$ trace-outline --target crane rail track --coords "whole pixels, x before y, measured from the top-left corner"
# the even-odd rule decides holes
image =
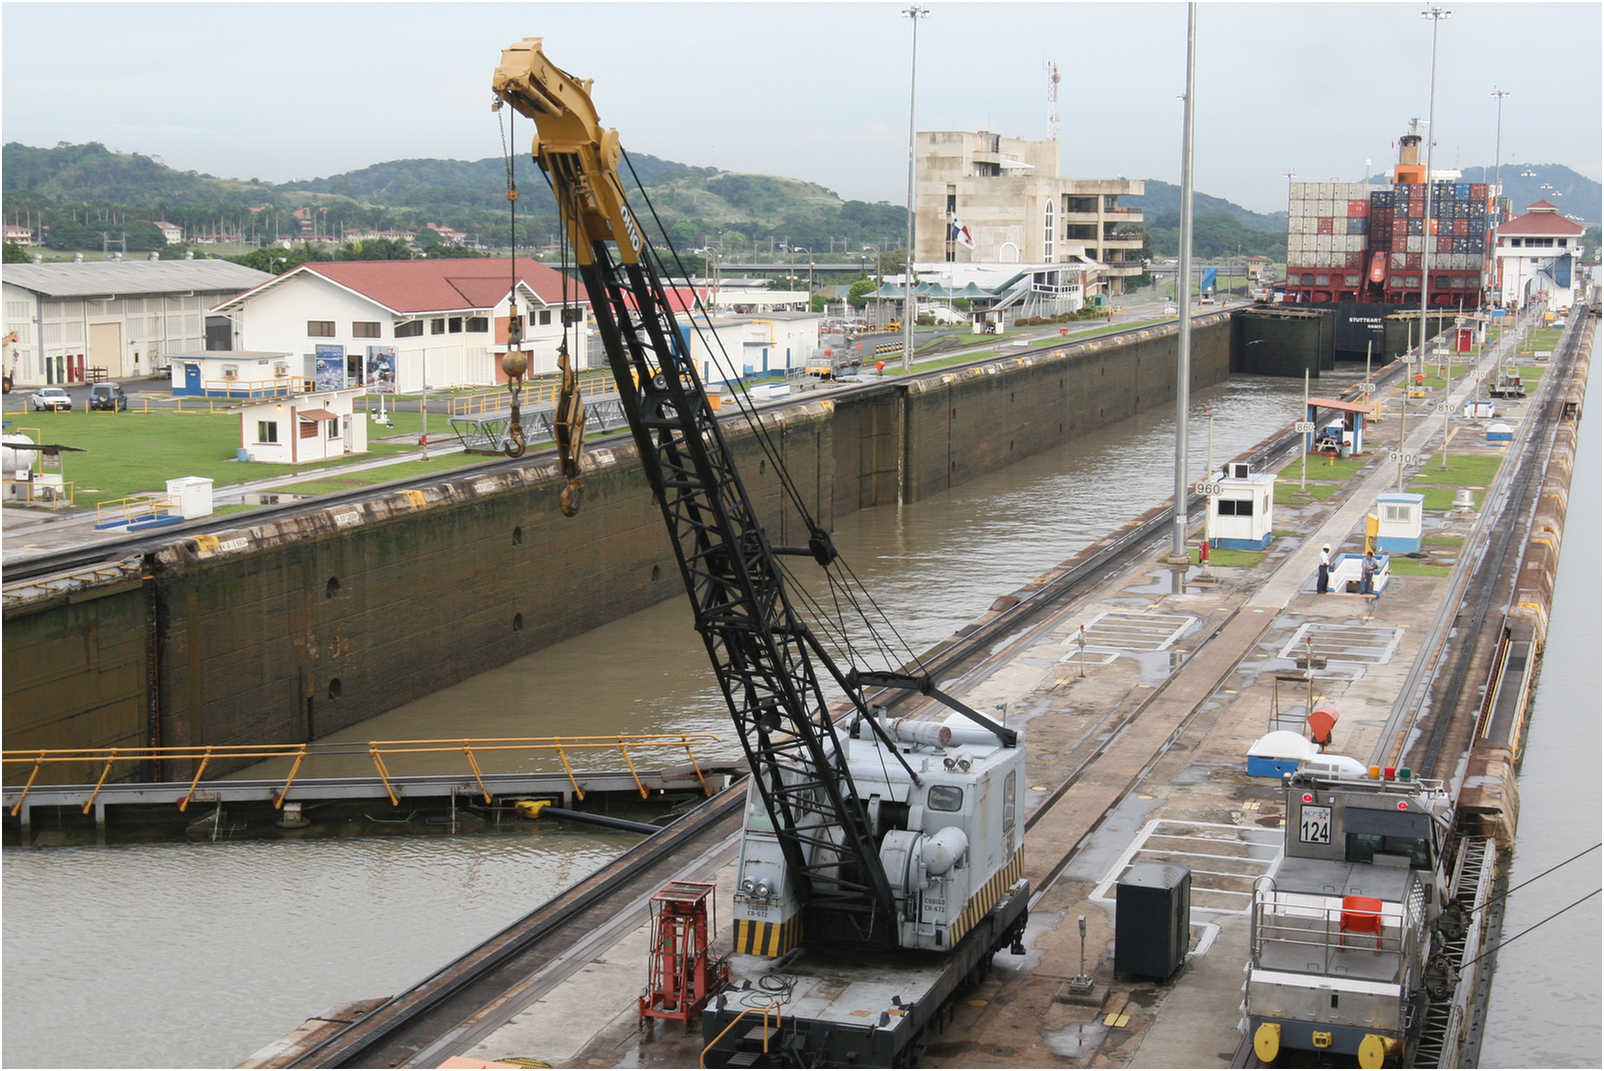
[[[619,905],[656,890],[680,868],[682,858],[717,845],[740,828],[746,789],[744,778],[662,832],[645,839],[621,856],[400,994],[395,995],[358,1020],[302,1052],[287,1067],[401,1067],[436,1038],[553,961],[618,912]]]

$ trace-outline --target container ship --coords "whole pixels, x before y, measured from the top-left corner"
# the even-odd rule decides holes
[[[1419,309],[1422,278],[1426,274],[1428,308],[1444,313],[1473,312],[1485,304],[1497,216],[1489,184],[1436,179],[1432,184],[1428,219],[1426,166],[1420,162],[1421,134],[1413,131],[1400,138],[1400,151],[1391,187],[1376,187],[1363,182],[1294,182],[1290,184],[1287,268],[1284,302],[1297,307],[1334,308],[1337,356],[1363,358],[1368,339],[1379,338],[1386,315]],[[1431,254],[1429,274],[1424,263],[1428,247]]]

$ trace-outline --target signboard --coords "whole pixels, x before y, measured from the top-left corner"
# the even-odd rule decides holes
[[[369,390],[387,393],[395,393],[396,354],[394,346],[385,346],[369,345],[366,350],[366,357],[364,381]]]
[[[346,359],[343,346],[331,344],[318,344],[315,349],[314,382],[314,389],[318,391],[337,390],[346,387]]]
[[[1399,451],[1394,449],[1388,451],[1388,458],[1390,462],[1405,465],[1418,465],[1424,463],[1426,455],[1412,452]]]
[[[1300,808],[1299,837],[1301,843],[1322,844],[1330,844],[1332,808],[1328,806],[1304,805]]]
[[[1217,482],[1210,482],[1200,481],[1194,485],[1194,491],[1200,495],[1211,496],[1216,496],[1222,493],[1222,486]]]
[[[1312,434],[1315,430],[1315,423],[1312,421],[1305,420],[1294,422],[1292,426],[1294,432],[1301,434]]]

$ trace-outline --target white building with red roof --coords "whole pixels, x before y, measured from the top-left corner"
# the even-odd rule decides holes
[[[1495,252],[1498,274],[1496,303],[1524,305],[1540,297],[1550,309],[1571,305],[1575,299],[1576,273],[1584,227],[1561,214],[1557,207],[1544,199],[1528,206],[1526,213],[1498,226]]]
[[[565,319],[569,320],[568,348],[578,367],[584,368],[589,306],[580,283],[530,258],[496,258],[308,262],[214,307],[213,313],[230,317],[234,349],[280,352],[314,358],[344,353],[350,384],[376,379],[396,391],[505,383],[499,360],[507,348],[509,309],[515,297],[532,375],[554,372]]]

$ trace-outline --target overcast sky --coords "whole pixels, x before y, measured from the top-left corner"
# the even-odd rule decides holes
[[[501,153],[488,85],[502,47],[523,36],[542,35],[554,63],[588,78],[603,121],[619,128],[626,148],[685,163],[813,180],[848,198],[905,203],[911,25],[896,3],[610,4],[3,4],[3,138],[38,146],[91,140],[218,176],[280,181],[318,177],[405,157],[483,158]],[[1431,26],[1415,4],[1202,3],[1198,12],[1196,188],[1262,211],[1284,210],[1286,177],[1354,180],[1386,166],[1411,116],[1427,116]],[[917,123],[920,129],[986,129],[1012,137],[1045,138],[1049,113],[1046,63],[1058,63],[1062,156],[1066,176],[1179,179],[1187,10],[1181,4],[926,3],[933,13],[918,25]],[[1511,92],[1503,111],[1503,159],[1563,163],[1596,179],[1601,173],[1601,7],[1585,4],[1457,3],[1441,27],[1437,80],[1437,167],[1493,163],[1496,85]]]

